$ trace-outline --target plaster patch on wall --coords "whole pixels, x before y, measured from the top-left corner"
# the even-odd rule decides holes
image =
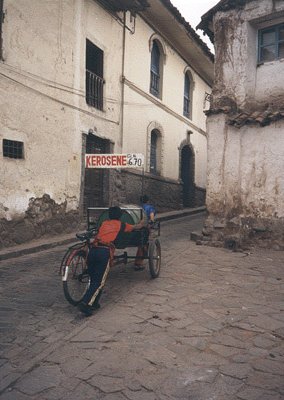
[[[48,194],[44,194],[42,198],[31,198],[29,202],[28,208],[26,212],[26,216],[30,218],[34,219],[39,222],[42,222],[43,220],[47,220],[53,217],[54,215],[63,214],[66,212],[66,207],[67,203],[65,200],[62,204],[57,204]]]

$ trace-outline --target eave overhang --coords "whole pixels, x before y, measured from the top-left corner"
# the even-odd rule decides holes
[[[148,1],[146,0],[98,0],[103,6],[113,12],[130,11],[136,13],[142,11],[149,6]]]
[[[188,64],[190,66],[211,86],[213,85],[214,71],[213,65],[214,63],[214,56],[210,50],[200,37],[187,21],[182,16],[176,7],[174,7],[170,0],[147,0],[150,6],[141,12],[139,14],[159,33],[165,37],[168,41],[179,53]]]
[[[217,12],[224,11],[222,12],[228,11],[232,9],[239,9],[244,7],[248,2],[252,1],[254,0],[221,0],[212,8],[201,17],[201,22],[197,25],[196,29],[199,29],[203,31],[209,37],[213,44],[214,42],[214,37],[213,20],[214,16]]]

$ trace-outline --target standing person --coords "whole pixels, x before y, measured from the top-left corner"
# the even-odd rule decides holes
[[[86,316],[92,315],[94,309],[98,309],[100,306],[99,300],[110,268],[110,262],[113,256],[115,248],[113,241],[114,242],[120,232],[133,232],[131,231],[141,229],[144,225],[144,220],[141,220],[138,224],[134,225],[121,222],[120,219],[122,215],[122,211],[120,207],[109,207],[109,219],[104,221],[101,225],[95,238],[93,246],[90,249],[87,260],[88,272],[90,276],[90,284],[81,302],[78,307]]]
[[[148,219],[148,223],[153,223],[155,219],[156,211],[153,205],[149,203],[149,197],[146,195],[144,195],[140,197],[140,201],[143,209],[146,213]]]
[[[149,202],[149,198],[146,194],[140,197],[140,199],[141,205],[147,216],[148,228],[148,237],[149,235],[149,227],[154,223],[155,219],[156,212],[155,207],[151,204]],[[135,261],[134,269],[137,271],[142,270],[146,267],[143,266],[143,259],[141,258],[136,258]],[[143,257],[146,253],[147,255],[147,245],[143,245],[145,246],[139,246],[137,250],[136,257]]]

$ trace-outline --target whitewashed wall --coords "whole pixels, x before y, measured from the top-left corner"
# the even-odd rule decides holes
[[[206,182],[206,137],[197,131],[206,129],[203,111],[204,95],[210,88],[195,71],[191,71],[195,82],[193,106],[193,118],[190,125],[182,115],[185,61],[164,40],[167,57],[164,72],[163,98],[159,105],[154,104],[149,93],[150,75],[150,59],[149,40],[154,31],[137,15],[135,35],[126,32],[125,78],[143,93],[138,93],[129,85],[125,85],[125,103],[122,109],[122,85],[121,81],[123,38],[123,25],[94,0],[28,0],[5,0],[4,5],[5,18],[2,27],[4,61],[0,62],[1,79],[0,84],[1,111],[0,118],[0,140],[6,139],[24,142],[24,159],[18,160],[0,157],[0,219],[13,220],[17,217],[24,217],[30,200],[40,198],[47,193],[56,204],[66,203],[66,210],[78,210],[82,179],[82,157],[83,135],[92,129],[97,136],[110,140],[114,145],[114,152],[144,152],[149,159],[149,144],[147,134],[150,124],[158,124],[163,130],[163,153],[162,176],[177,181],[179,177],[179,146],[186,139],[188,130],[193,132],[190,138],[195,154],[195,183],[204,189]],[[100,111],[88,106],[85,99],[85,59],[86,37],[104,52],[104,110]]]
[[[36,1],[6,0],[4,4],[5,18],[3,25],[3,44],[4,62],[0,62],[0,72],[6,75],[0,81],[1,110],[0,121],[0,139],[10,139],[24,142],[24,160],[18,160],[1,157],[0,218],[10,219],[25,212],[31,197],[40,197],[46,192],[57,203],[67,202],[67,209],[77,209],[79,201],[81,175],[82,133],[94,128],[98,136],[104,137],[119,143],[120,94],[121,89],[119,84],[121,65],[122,30],[120,25],[107,13],[93,1],[41,0]],[[85,103],[85,55],[86,37],[103,50],[105,58],[105,112],[96,111]]]
[[[262,226],[266,240],[270,237],[283,244],[284,190],[284,120],[273,121],[266,126],[262,126],[255,120],[238,128],[230,125],[230,119],[237,118],[239,113],[245,113],[261,117],[265,111],[276,112],[284,108],[284,59],[268,62],[258,65],[257,50],[258,29],[284,22],[284,2],[268,0],[247,2],[244,9],[235,8],[229,11],[216,13],[214,19],[216,58],[215,70],[216,74],[213,90],[213,102],[211,112],[207,120],[208,140],[208,175],[206,204],[211,217],[224,218],[227,224],[228,232],[239,228],[255,237],[254,227]]]
[[[284,21],[282,16],[275,17],[275,13],[283,13],[284,5],[283,1],[260,0],[248,2],[245,8],[237,11],[233,9],[225,13],[217,13],[214,18],[215,42],[216,55],[215,62],[214,103],[215,106],[219,105],[221,100],[229,98],[236,103],[238,107],[264,107],[267,100],[270,96],[274,96],[274,102],[278,101],[277,98],[283,96],[284,88],[284,84],[283,73],[284,63],[283,59],[258,65],[258,53],[257,49],[258,43],[258,30]]]
[[[231,217],[235,215],[242,216],[251,216],[255,218],[280,218],[284,217],[284,141],[283,131],[284,127],[283,121],[279,121],[265,127],[249,126],[239,129],[226,125],[226,118],[223,114],[212,116],[208,119],[208,129],[210,133],[208,140],[208,176],[207,203],[208,211],[214,214],[219,214]]]
[[[166,39],[160,36],[156,36],[164,44],[165,58],[163,73],[162,99],[158,99],[149,93],[150,83],[150,64],[151,60],[150,43],[151,37],[156,33],[139,16],[136,21],[135,35],[127,34],[126,41],[125,77],[131,83],[126,87],[125,96],[124,139],[123,150],[127,152],[143,151],[149,160],[149,144],[147,140],[148,127],[155,122],[162,133],[162,176],[175,180],[179,179],[179,148],[182,142],[187,139],[187,130],[194,132],[190,137],[195,154],[195,183],[199,186],[205,188],[206,184],[206,174],[207,144],[205,135],[197,131],[199,128],[206,132],[206,118],[203,112],[205,92],[210,93],[210,87],[181,57],[168,43]],[[188,66],[194,81],[192,120],[187,121],[183,116],[184,71]]]

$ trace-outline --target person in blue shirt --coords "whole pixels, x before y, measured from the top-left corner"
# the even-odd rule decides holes
[[[154,222],[156,213],[156,211],[153,205],[149,204],[149,197],[146,195],[144,195],[140,197],[140,200],[142,207],[146,214],[148,219],[148,221],[150,224]]]
[[[149,203],[149,198],[146,194],[140,197],[140,199],[141,205],[146,214],[147,218],[148,226],[150,226],[154,223],[155,219],[156,211],[154,206]],[[136,258],[135,261],[134,269],[137,271],[142,270],[146,267],[143,266],[143,259],[141,258]],[[139,246],[137,250],[136,256],[139,257],[143,257],[146,253],[147,255],[147,245],[143,245],[145,246]],[[149,230],[148,228],[148,234],[147,234],[149,237]]]

